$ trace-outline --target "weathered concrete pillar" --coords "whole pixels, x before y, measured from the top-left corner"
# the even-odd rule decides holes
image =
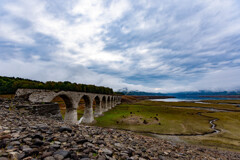
[[[122,103],[121,102],[121,96],[119,96],[118,99],[118,104]]]
[[[113,97],[111,97],[110,101],[111,99],[111,105],[110,105],[112,110],[113,106]]]
[[[106,111],[106,97],[104,97],[106,96],[102,97],[101,103],[102,113]]]
[[[103,111],[102,106],[102,101],[99,101],[99,103],[96,102],[96,106],[94,116],[97,117],[101,115],[102,115]]]
[[[112,109],[111,108],[111,98],[110,98],[108,106],[108,110]]]
[[[116,97],[114,97],[114,106],[115,108],[117,104],[116,103]]]
[[[117,97],[115,97],[115,107],[118,103],[117,102]]]
[[[65,118],[64,116],[64,121],[67,123],[77,123],[78,122],[77,117],[77,110],[78,104],[75,102],[73,102],[72,107],[67,107],[66,109]]]
[[[109,110],[109,106],[108,108],[109,104],[109,97],[106,97],[105,110],[105,112]]]
[[[84,101],[85,99],[85,106],[83,118],[82,122],[85,123],[90,123],[94,121],[93,110],[93,99],[88,98],[87,100],[85,97]]]
[[[106,100],[105,107],[105,112],[108,111],[108,100]]]
[[[108,102],[107,109],[110,110],[111,108],[111,100],[110,95],[108,98]]]

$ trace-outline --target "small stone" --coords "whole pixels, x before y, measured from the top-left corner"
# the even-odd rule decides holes
[[[121,148],[125,147],[120,143],[115,143],[114,145],[117,147]]]
[[[113,152],[109,149],[106,148],[100,149],[99,153],[100,152],[101,153],[102,152],[106,154],[107,155],[112,155]]]
[[[48,130],[49,128],[47,125],[43,124],[38,124],[37,127],[42,130]]]
[[[53,143],[60,145],[61,143],[62,142],[56,141]]]
[[[59,131],[62,132],[66,131],[70,133],[72,132],[72,129],[71,128],[66,126],[63,126],[59,128]]]
[[[167,155],[170,153],[165,151],[164,154]]]
[[[109,160],[117,160],[114,158],[110,157],[106,155],[106,158]]]
[[[59,141],[62,142],[67,142],[68,139],[66,138],[59,138]]]
[[[50,148],[54,148],[57,149],[61,147],[59,146],[61,145],[54,144],[50,145]]]
[[[7,109],[9,109],[10,106],[8,105],[3,106]]]
[[[55,152],[54,151],[54,155],[62,155],[65,159],[70,153],[70,152],[65,150],[59,150]]]
[[[32,157],[30,156],[23,159],[24,160],[36,160]]]
[[[13,148],[15,147],[10,145],[5,148],[8,150],[15,149]]]
[[[7,146],[6,141],[1,140],[0,143],[0,149],[3,148],[5,148]]]
[[[93,150],[90,148],[88,148],[84,150],[83,153],[87,154],[91,152]]]
[[[65,158],[61,155],[57,154],[53,156],[55,157],[54,158],[57,160],[63,160]]]
[[[31,148],[27,145],[22,145],[21,148],[22,150],[25,149]]]
[[[29,142],[33,139],[31,138],[26,138],[22,140],[26,143],[27,142]]]
[[[26,148],[22,149],[22,151],[29,155],[33,150],[32,148]]]
[[[25,157],[25,153],[20,153],[22,154],[18,154],[18,158],[19,160],[24,158]]]
[[[50,156],[54,153],[52,152],[43,152],[42,154],[42,158],[45,158]]]
[[[8,134],[12,132],[9,130],[4,130],[3,132],[4,134]]]
[[[103,156],[99,156],[97,160],[105,160],[107,159]]]
[[[26,148],[28,149],[24,149],[23,152],[26,152],[24,153],[28,156],[36,155],[35,156],[39,154],[39,152],[37,148],[31,149],[33,148]]]
[[[47,139],[48,142],[52,142],[54,139],[55,138],[51,137]]]
[[[37,139],[43,140],[43,136],[39,134],[36,134],[31,137],[34,139],[39,138]]]
[[[81,140],[77,140],[76,143],[78,144],[82,144],[86,142],[88,142],[88,140],[86,139],[79,139]]]
[[[13,132],[12,137],[17,138],[20,136],[19,133],[14,133]]]
[[[41,146],[45,143],[41,141],[42,140],[36,139],[33,144],[34,145],[39,146]]]
[[[51,156],[44,158],[44,160],[55,160],[55,158]]]
[[[18,141],[14,141],[10,143],[11,145],[16,146],[14,145],[18,145],[22,144]]]
[[[16,160],[14,159],[18,159],[18,152],[10,152],[9,154],[11,159]]]
[[[106,142],[102,140],[97,140],[96,143],[97,144],[101,145],[102,144],[106,145]]]
[[[53,132],[48,130],[48,131],[45,133],[50,135],[53,134]]]

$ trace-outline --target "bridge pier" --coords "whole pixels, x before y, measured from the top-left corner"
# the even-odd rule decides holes
[[[69,109],[66,109],[65,117],[64,118],[64,122],[69,123],[77,123],[77,109],[73,108]]]
[[[102,105],[102,101],[100,100],[98,104],[96,101],[96,106],[94,116],[97,117],[102,115],[103,111]]]
[[[109,95],[108,100],[108,110],[112,109],[111,108],[111,97]]]
[[[94,121],[93,110],[93,100],[95,100],[91,97],[84,95],[82,98],[84,99],[85,103],[84,113],[82,121],[84,123],[92,123]]]
[[[115,106],[114,96],[113,98],[112,96],[112,108],[116,107]]]

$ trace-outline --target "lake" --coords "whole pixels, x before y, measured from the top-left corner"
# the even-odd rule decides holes
[[[189,102],[193,101],[198,103],[198,101],[207,100],[240,100],[239,98],[217,98],[213,97],[215,98],[211,97],[178,97],[180,98],[176,97],[178,98],[174,98],[158,99],[150,99],[151,101],[155,101],[170,102],[178,102],[189,101]]]

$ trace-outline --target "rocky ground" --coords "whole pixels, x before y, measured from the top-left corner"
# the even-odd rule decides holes
[[[126,159],[138,160],[151,159],[185,159],[183,160],[192,159],[206,160],[223,159],[240,159],[240,153],[235,153],[227,151],[223,151],[215,150],[182,144],[176,144],[172,142],[164,140],[143,136],[135,134],[129,131],[124,131],[113,129],[109,129],[91,126],[65,124],[63,122],[48,118],[31,114],[27,112],[23,112],[10,107],[6,102],[0,102],[0,160],[11,159],[23,159],[27,160],[34,159],[55,160],[68,159],[84,159],[82,160],[95,159],[103,160]]]

